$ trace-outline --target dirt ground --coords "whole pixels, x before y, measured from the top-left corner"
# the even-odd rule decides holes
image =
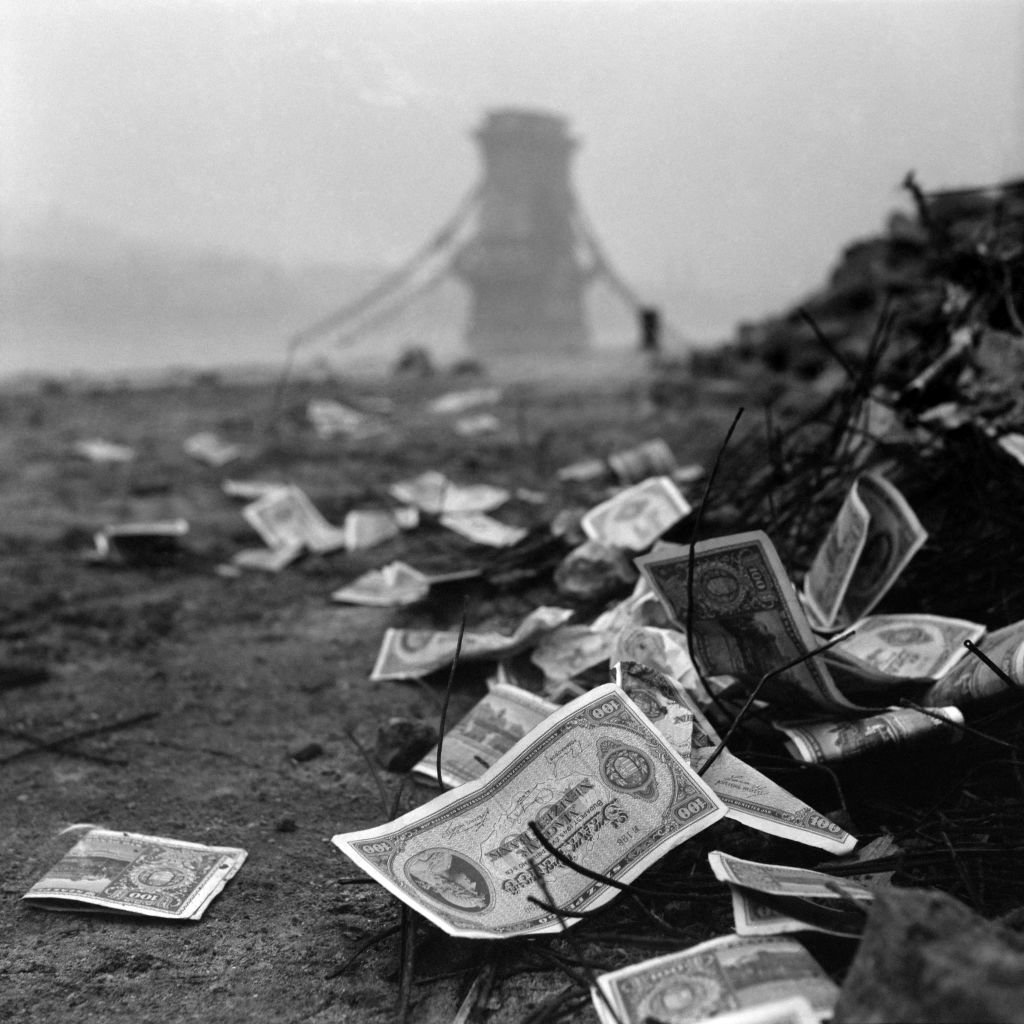
[[[575,496],[555,483],[554,470],[575,459],[663,435],[683,462],[705,460],[716,450],[735,405],[719,396],[661,409],[651,405],[642,366],[610,382],[510,384],[496,410],[503,427],[495,434],[466,440],[425,407],[430,396],[482,382],[455,378],[353,384],[336,380],[292,385],[274,434],[266,432],[273,399],[268,385],[230,385],[211,378],[151,387],[49,384],[0,394],[0,566],[0,663],[18,670],[0,689],[0,840],[5,867],[0,904],[0,1019],[14,1021],[391,1021],[399,1018],[402,910],[377,884],[346,884],[356,873],[328,837],[385,820],[382,794],[354,740],[372,752],[378,724],[395,714],[438,722],[443,679],[420,684],[367,681],[382,634],[388,623],[453,625],[462,596],[397,612],[331,604],[329,592],[368,569],[400,557],[419,567],[464,567],[492,555],[439,528],[424,527],[364,553],[309,557],[278,575],[251,573],[228,579],[216,570],[235,550],[260,543],[220,484],[225,477],[291,480],[302,486],[331,521],[340,523],[348,509],[380,504],[387,483],[432,467],[460,482],[480,481],[544,491],[545,506],[513,502],[503,519],[539,527]],[[248,861],[198,922],[181,924],[104,914],[44,912],[19,899],[71,842],[60,831],[79,822],[247,849]],[[453,940],[418,921],[408,1020],[450,1021],[491,944]],[[560,1001],[570,1020],[594,1020],[586,998],[557,963],[519,942],[502,958],[486,1016],[492,1022],[521,1021],[548,998]],[[110,522],[179,517],[191,523],[183,556],[163,567],[99,567],[85,558],[94,531]],[[304,418],[305,402],[312,396],[338,398],[366,408],[392,403],[385,435],[360,441],[318,439]],[[549,583],[525,581],[504,591],[476,590],[469,621],[514,625],[532,606],[553,599]],[[183,439],[203,429],[247,445],[247,457],[220,470],[198,463],[182,452]],[[128,465],[95,464],[74,453],[73,443],[90,437],[134,445],[138,457]],[[468,667],[452,694],[451,723],[484,693],[483,674]],[[712,935],[729,902],[725,896],[693,918],[683,946]],[[651,949],[604,947],[607,967],[642,958],[659,948],[653,935]],[[405,781],[402,810],[429,799],[435,791]],[[395,800],[403,776],[380,773],[389,803]],[[380,939],[348,969],[344,962],[374,936]],[[312,743],[323,751],[305,761],[291,756]]]

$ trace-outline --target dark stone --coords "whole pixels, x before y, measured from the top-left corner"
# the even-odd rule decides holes
[[[423,757],[438,741],[438,730],[431,724],[422,720],[403,718],[392,718],[378,727],[375,752],[378,760],[387,770],[397,772],[407,771]]]
[[[881,1024],[885,1022],[920,1022],[924,1024],[953,1024],[957,1022],[1024,1022],[1024,937],[1002,925],[983,918],[947,894],[937,890],[897,889],[879,894],[871,908],[860,945],[844,983],[835,1009],[834,1024]]]
[[[317,742],[309,742],[302,745],[294,747],[288,751],[288,757],[297,762],[305,762],[316,758],[322,755],[324,751],[322,745]]]

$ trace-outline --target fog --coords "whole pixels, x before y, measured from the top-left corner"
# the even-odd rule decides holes
[[[952,2],[616,2],[476,2],[135,0],[6,0],[0,7],[0,196],[6,306],[32,300],[4,330],[6,369],[231,361],[258,334],[261,357],[270,357],[279,341],[358,289],[352,278],[312,264],[358,269],[359,283],[402,261],[440,226],[481,173],[471,133],[494,106],[535,107],[564,115],[581,143],[572,164],[577,196],[618,270],[637,291],[665,302],[683,331],[699,339],[727,334],[734,322],[785,307],[822,280],[844,243],[882,228],[888,210],[905,202],[898,185],[911,168],[926,188],[981,184],[1024,174],[1024,2]],[[101,312],[89,303],[91,270],[73,288],[80,306],[43,331],[45,295],[67,289],[65,280],[26,278],[25,260],[79,270],[115,250],[137,267],[156,252],[184,266],[200,258],[282,276],[280,312],[266,288],[259,327],[242,315],[236,334],[163,324],[121,336],[117,324],[147,321],[145,309],[121,310],[123,295],[151,294],[146,280],[109,289]],[[235,270],[220,298],[250,302]]]

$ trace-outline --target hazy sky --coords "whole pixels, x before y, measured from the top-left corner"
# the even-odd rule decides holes
[[[492,105],[529,105],[564,113],[582,142],[574,166],[578,194],[607,249],[627,280],[660,284],[671,279],[722,292],[777,297],[779,306],[821,279],[844,241],[880,229],[911,167],[927,188],[973,184],[1024,173],[1024,3],[995,0],[689,2],[362,0],[0,0],[0,203],[23,211],[51,207],[141,235],[291,260],[400,261],[437,229],[478,175],[479,163],[469,133]]]

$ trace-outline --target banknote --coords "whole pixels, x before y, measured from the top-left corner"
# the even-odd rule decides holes
[[[714,1024],[819,1024],[820,1019],[806,999],[800,995],[787,998],[759,1004],[745,1009],[728,1012],[714,1016]]]
[[[637,552],[646,550],[673,525],[690,513],[691,507],[673,481],[667,476],[652,477],[622,491],[588,511],[581,520],[582,529],[590,539],[613,548]]]
[[[621,483],[629,484],[637,483],[655,475],[670,475],[677,469],[677,462],[673,453],[665,440],[661,438],[655,438],[636,446],[610,454],[607,459],[608,465]]]
[[[242,509],[242,514],[270,548],[288,547],[300,543],[314,552],[323,553],[345,547],[345,531],[331,526],[323,517],[303,491],[293,484],[266,494]]]
[[[829,900],[813,897],[785,897],[768,895],[730,885],[735,933],[742,936],[763,936],[789,934],[805,931],[813,931],[842,937],[857,938],[862,934],[864,926],[864,914],[850,909],[835,898]]]
[[[333,843],[388,890],[449,934],[467,937],[500,938],[558,931],[575,920],[537,907],[528,897],[545,900],[545,890],[556,907],[568,912],[596,909],[618,894],[615,889],[580,874],[546,851],[529,826],[536,825],[551,845],[576,862],[618,881],[630,882],[662,856],[721,817],[724,810],[711,791],[672,750],[622,690],[606,683],[560,709],[516,744],[480,777],[393,821],[364,831],[333,836]]]
[[[288,485],[279,482],[259,480],[246,480],[224,479],[221,486],[223,493],[230,497],[247,501],[254,501],[274,491],[287,488]]]
[[[611,638],[608,634],[584,625],[565,625],[557,628],[542,638],[531,653],[531,661],[544,672],[547,678],[555,680],[570,679],[601,663],[608,661],[611,647]]]
[[[963,641],[978,642],[987,631],[983,625],[965,620],[925,614],[870,615],[857,623],[855,633],[829,650],[824,656],[833,675],[846,691],[848,686],[891,687],[893,681],[934,681],[950,672],[956,664],[969,655]]]
[[[355,439],[361,439],[377,435],[385,431],[387,427],[383,421],[331,399],[313,399],[307,403],[307,417],[320,439],[328,440],[337,437],[347,437]]]
[[[244,452],[242,446],[226,441],[213,432],[199,432],[188,437],[185,441],[183,447],[186,453],[195,459],[215,467],[221,467],[241,457]]]
[[[723,749],[703,777],[727,807],[727,817],[765,833],[798,842],[839,855],[850,852],[856,844],[856,838],[729,751]],[[629,662],[620,662],[613,667],[613,681],[621,686],[671,744],[686,745],[690,762],[697,771],[701,770],[720,743],[718,734],[681,683],[649,667]],[[687,712],[693,724],[678,731],[673,725],[681,709]]]
[[[496,387],[482,387],[445,393],[432,400],[429,404],[430,411],[437,414],[459,414],[474,408],[498,403],[502,396],[502,391]]]
[[[363,550],[376,546],[393,538],[402,531],[393,511],[378,509],[368,510],[352,510],[347,513],[342,528],[346,550],[351,551]]]
[[[426,597],[429,591],[429,582],[425,574],[401,561],[394,561],[378,569],[368,571],[347,585],[336,590],[331,595],[332,600],[337,602],[380,607],[398,607],[414,603]]]
[[[84,910],[95,909],[165,918],[199,920],[209,904],[241,867],[247,855],[243,849],[210,846],[146,835],[92,828],[84,832],[71,849],[32,886],[22,899],[50,910]]]
[[[94,535],[95,558],[100,561],[118,556],[127,560],[144,560],[170,554],[178,550],[181,539],[189,533],[189,522],[183,519],[122,523],[108,525]]]
[[[73,446],[75,452],[90,461],[98,463],[126,463],[132,461],[136,454],[135,449],[126,445],[106,441],[102,439],[84,439],[75,442]]]
[[[930,715],[910,708],[894,708],[867,717],[830,721],[774,723],[787,737],[786,746],[795,757],[809,763],[848,759],[879,748],[896,746],[923,739],[945,739],[950,742],[960,739],[962,734],[955,726],[963,724],[963,715],[957,707],[932,707]]]
[[[594,994],[594,1005],[603,1024],[645,1024],[652,1019],[662,1024],[695,1024],[728,1012],[755,1007],[784,998],[799,996],[808,1000],[818,1021],[831,1015],[839,990],[805,948],[794,939],[779,937],[753,937],[722,936],[690,948],[597,976],[597,985],[605,1000]]]
[[[371,680],[420,678],[452,663],[458,642],[458,630],[403,629],[389,628],[385,632],[377,659],[371,674]],[[526,649],[535,643],[546,633],[565,623],[573,614],[571,609],[542,606],[531,612],[511,635],[490,631],[480,633],[468,631],[464,635],[460,657],[467,659],[503,658]]]
[[[730,675],[751,686],[766,673],[780,668],[818,645],[802,608],[771,540],[761,530],[705,540],[695,546],[693,581],[693,649],[690,653],[706,676]],[[845,712],[857,707],[840,692],[819,657],[809,659],[770,680],[761,692],[764,699],[774,703]],[[659,550],[635,560],[679,630],[685,631],[687,622],[689,549],[678,545],[665,545]]]
[[[811,869],[745,860],[721,851],[710,851],[708,861],[716,878],[721,881],[767,895],[804,898],[873,900],[875,894],[859,883]]]
[[[304,546],[301,542],[287,544],[274,548],[248,548],[240,550],[233,554],[231,560],[232,565],[240,569],[278,573],[298,559],[304,551]]]
[[[441,525],[477,544],[493,547],[510,547],[520,542],[528,533],[527,529],[503,523],[481,512],[459,512],[440,515],[439,521]]]
[[[460,416],[454,423],[454,432],[462,437],[476,437],[484,434],[495,433],[501,429],[501,421],[493,413],[484,412]]]
[[[523,689],[500,682],[494,684],[483,699],[443,737],[441,770],[443,783],[452,789],[480,777],[501,756],[550,715],[559,710],[557,705]],[[436,783],[436,746],[414,766],[412,772]]]
[[[804,580],[804,597],[815,618],[815,626],[825,629],[842,628],[867,615],[878,603],[927,539],[927,533],[911,507],[898,489],[881,475],[867,472],[856,479]]]
[[[428,470],[416,477],[397,482],[389,487],[389,493],[400,502],[416,506],[428,514],[435,515],[493,511],[509,500],[509,492],[503,488],[485,484],[467,485],[458,485],[438,471]]]
[[[919,702],[925,707],[937,707],[950,705],[961,706],[990,697],[1004,695],[1013,689],[979,658],[969,655],[926,690]],[[992,632],[980,647],[989,659],[1001,668],[1005,674],[1019,686],[1024,687],[1024,619]]]

